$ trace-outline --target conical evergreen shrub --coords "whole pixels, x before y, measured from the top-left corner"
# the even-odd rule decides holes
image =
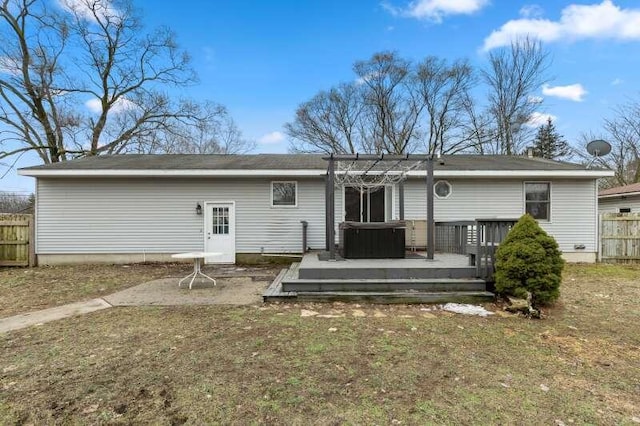
[[[496,291],[501,294],[525,298],[528,291],[532,296],[532,305],[537,306],[551,304],[559,297],[559,290],[564,263],[557,242],[543,230],[532,216],[525,213],[510,231],[496,252],[496,271],[494,276]]]

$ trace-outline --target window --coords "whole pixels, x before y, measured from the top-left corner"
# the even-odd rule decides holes
[[[272,200],[271,207],[297,207],[297,182],[291,181],[290,182],[284,181],[275,181],[271,183]]]
[[[546,221],[550,220],[551,213],[550,209],[551,205],[550,190],[550,182],[525,182],[525,211],[536,219]]]
[[[450,183],[446,181],[437,181],[434,186],[434,192],[437,198],[447,198],[451,193],[451,188],[452,190]]]
[[[229,234],[229,207],[213,207],[212,214],[212,233],[224,235]]]
[[[619,208],[619,213],[631,213],[631,208],[627,207],[625,208]]]

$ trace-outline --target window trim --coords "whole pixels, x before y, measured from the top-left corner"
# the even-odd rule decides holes
[[[435,181],[434,184],[433,188],[434,196],[439,199],[446,199],[450,197],[453,191],[453,187],[451,183],[447,180],[440,179],[440,180]],[[438,195],[436,189],[436,185],[439,183],[445,183],[447,184],[449,188],[449,192],[446,196],[442,196]]]
[[[290,208],[298,208],[298,181],[284,180],[279,180],[275,181],[270,181],[270,208],[283,208],[285,209]],[[293,183],[295,190],[294,194],[295,198],[295,203],[292,205],[274,205],[274,183]]]
[[[547,223],[552,223],[553,211],[553,186],[552,181],[523,181],[523,193],[522,197],[523,201],[523,214],[527,213],[526,205],[527,207],[526,192],[526,184],[548,184],[549,188],[549,201],[548,199],[549,207],[549,217],[546,219],[539,219],[533,218],[537,221]]]

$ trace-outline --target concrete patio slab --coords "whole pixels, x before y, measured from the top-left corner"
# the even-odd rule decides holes
[[[178,287],[179,277],[170,277],[147,282],[112,294],[104,297],[60,306],[13,316],[0,319],[0,333],[6,332],[100,310],[116,306],[135,306],[208,305],[245,305],[262,303],[262,295],[277,273],[278,269],[261,267],[245,268],[232,266],[216,268],[207,272],[216,278],[217,283],[216,287],[208,280],[196,280],[192,289]]]
[[[41,324],[61,319],[84,314],[112,307],[111,305],[101,298],[91,300],[64,305],[56,307],[18,315],[0,319],[0,333],[16,330],[27,327]]]
[[[233,277],[215,277],[218,284],[214,287],[210,281],[196,280],[192,289],[184,288],[178,288],[178,278],[164,278],[144,283],[139,285],[104,297],[105,300],[114,306],[140,306],[149,305],[162,306],[185,305],[248,305],[262,302],[262,294],[271,281],[258,279],[249,276]]]

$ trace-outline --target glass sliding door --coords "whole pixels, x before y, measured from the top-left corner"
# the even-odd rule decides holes
[[[387,209],[386,204],[387,194],[391,192],[384,187],[370,188],[344,187],[344,198],[345,220],[356,222],[385,222]]]

